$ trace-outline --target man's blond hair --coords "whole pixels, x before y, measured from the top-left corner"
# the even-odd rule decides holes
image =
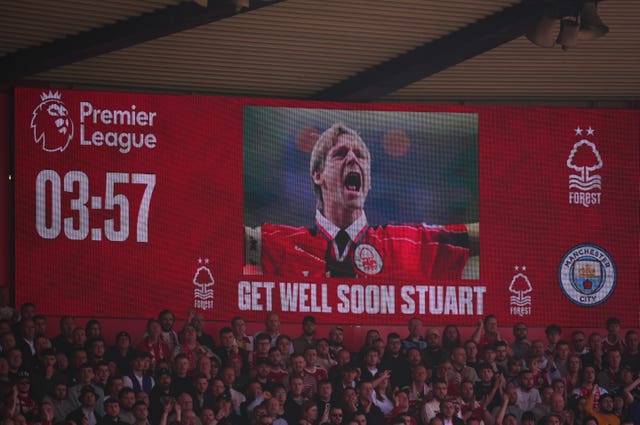
[[[313,176],[315,172],[321,172],[324,170],[325,162],[328,152],[335,144],[339,136],[346,134],[353,136],[362,144],[368,156],[370,157],[370,153],[368,148],[358,133],[354,130],[349,128],[341,123],[335,123],[321,134],[315,144],[311,154],[310,165],[310,174],[313,184],[317,200],[317,209],[323,212],[323,199],[321,187],[315,183]]]

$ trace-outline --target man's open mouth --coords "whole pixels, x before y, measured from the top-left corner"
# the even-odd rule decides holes
[[[361,188],[362,184],[362,178],[360,174],[356,172],[349,172],[346,177],[345,180],[345,186],[348,190],[353,191],[359,192]]]

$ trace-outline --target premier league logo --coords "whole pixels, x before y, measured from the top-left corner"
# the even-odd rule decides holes
[[[70,118],[68,109],[62,100],[60,92],[50,92],[41,94],[41,102],[33,111],[30,125],[33,130],[35,144],[41,143],[43,150],[48,152],[63,151],[67,148],[74,134],[74,127],[73,122]]]
[[[605,302],[612,294],[616,285],[616,268],[612,258],[606,251],[597,245],[585,244],[574,247],[564,255],[559,268],[559,279],[561,289],[566,297],[574,303],[581,306],[594,306]]]

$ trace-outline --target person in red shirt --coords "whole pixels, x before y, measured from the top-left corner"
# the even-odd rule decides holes
[[[369,149],[357,133],[341,124],[335,124],[320,136],[311,153],[310,172],[317,199],[315,227],[311,229],[272,224],[264,224],[257,228],[245,228],[246,274],[299,275],[306,277],[396,277],[424,279],[460,279],[470,255],[477,255],[479,244],[479,223],[436,226],[419,223],[377,226],[370,226],[364,212],[364,205],[371,186],[371,155]]]
[[[624,352],[625,348],[625,343],[620,335],[621,323],[619,319],[615,317],[610,317],[606,322],[607,335],[602,341],[602,349],[605,354],[612,349],[617,349],[621,352]]]

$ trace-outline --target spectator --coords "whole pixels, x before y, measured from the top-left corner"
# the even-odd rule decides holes
[[[602,342],[602,337],[599,333],[595,332],[590,334],[588,339],[589,345],[589,352],[582,357],[583,362],[583,366],[593,365],[598,370],[602,368],[602,360],[603,355]]]
[[[329,413],[334,403],[333,400],[333,389],[331,383],[327,378],[318,382],[318,389],[316,394],[313,399],[318,409],[318,417],[323,419],[327,423],[329,419]]]
[[[318,358],[317,359],[317,364],[328,372],[338,362],[332,358],[330,352],[330,347],[328,339],[324,338],[321,338],[317,340],[316,346]]]
[[[195,329],[197,342],[202,346],[206,347],[208,350],[213,351],[215,347],[215,342],[213,337],[209,334],[204,331],[204,317],[201,312],[192,310],[189,315],[187,322]]]
[[[133,409],[133,413],[135,420],[134,425],[150,425],[149,420],[149,408],[147,404],[141,401],[137,401],[134,405]]]
[[[19,338],[17,341],[17,345],[20,349],[22,353],[23,367],[28,370],[33,370],[37,362],[36,353],[34,342],[36,329],[33,320],[30,318],[24,318],[19,324]]]
[[[240,406],[246,399],[242,391],[245,388],[239,388],[235,387],[236,381],[237,376],[235,370],[231,367],[228,366],[223,369],[221,374],[222,380],[225,386],[225,390],[230,396],[233,408],[236,415],[240,415]]]
[[[500,424],[498,418],[501,410],[506,415],[512,415],[515,419],[517,424],[520,424],[524,412],[517,406],[517,392],[516,387],[512,384],[507,384],[505,391],[504,390],[500,397],[502,402],[500,406],[493,409],[491,414],[493,421],[496,425]],[[490,421],[485,420],[485,423],[493,423]]]
[[[534,375],[532,371],[527,370],[520,373],[519,387],[517,389],[517,398],[516,405],[523,411],[527,411],[532,409],[537,404],[541,402],[540,394],[538,389],[534,388]]]
[[[271,343],[271,339],[268,334],[263,332],[255,336],[254,341],[254,350],[251,357],[252,364],[256,363],[258,359],[263,358],[263,359],[268,358],[269,351],[272,347]]]
[[[119,391],[117,400],[119,404],[120,408],[119,417],[124,421],[128,423],[132,423],[136,420],[133,415],[133,408],[135,404],[136,400],[135,392],[130,388],[124,387]]]
[[[364,342],[359,351],[357,355],[357,365],[361,366],[363,364],[365,356],[369,348],[373,348],[374,342],[380,339],[380,332],[376,329],[369,329],[366,334]]]
[[[269,355],[268,359],[270,363],[270,370],[268,380],[275,383],[281,384],[286,381],[289,374],[285,368],[282,359],[282,355],[277,347],[271,347],[269,351]]]
[[[117,400],[113,399],[108,399],[104,401],[104,408],[105,414],[99,423],[99,425],[130,425],[134,422],[126,422],[121,420],[119,415],[120,413],[120,406]]]
[[[43,398],[43,402],[49,403],[52,407],[56,424],[57,423],[64,421],[69,413],[74,410],[72,403],[67,399],[68,392],[67,383],[63,381],[59,381],[54,384],[53,389],[50,393]]]
[[[171,379],[171,393],[178,395],[184,393],[192,393],[194,389],[189,374],[190,363],[188,357],[184,354],[179,354],[174,358],[173,373]]]
[[[290,380],[289,383],[290,388],[284,406],[284,419],[290,424],[297,424],[302,417],[302,404],[307,400],[303,394],[304,387],[303,378],[294,375]]]
[[[477,343],[480,348],[488,344],[494,344],[498,341],[503,340],[498,330],[498,321],[496,316],[492,314],[485,316],[484,320],[478,320],[476,329],[473,334],[471,338]]]
[[[278,336],[276,342],[276,346],[282,354],[282,360],[285,365],[290,366],[290,356],[293,352],[292,346],[292,342],[291,338],[287,335],[282,334]]]
[[[106,396],[106,391],[107,383],[109,382],[110,374],[109,364],[105,360],[94,365],[94,382],[97,386],[101,388]]]
[[[461,425],[465,425],[465,423],[460,417],[456,415],[456,410],[454,405],[451,400],[444,400],[440,402],[439,409],[438,417],[442,419],[443,423],[444,424]]]
[[[253,352],[253,336],[246,335],[246,322],[242,317],[236,316],[231,321],[231,329],[237,343],[238,347],[248,352]]]
[[[313,346],[307,346],[304,351],[304,357],[306,365],[304,372],[314,377],[318,382],[324,380],[328,380],[328,371],[317,365],[317,349]]]
[[[545,355],[553,355],[555,351],[555,346],[558,341],[560,341],[562,331],[561,327],[555,324],[550,324],[552,325],[547,326],[545,330],[545,334],[547,339],[547,346],[545,349]]]
[[[162,333],[161,335],[163,340],[169,348],[169,353],[174,353],[175,348],[179,345],[179,340],[178,336],[176,332],[173,328],[175,321],[175,316],[171,310],[165,309],[159,313],[158,317],[158,321],[161,325]]]
[[[372,401],[375,406],[378,407],[385,417],[389,417],[395,406],[394,405],[392,388],[391,381],[389,377],[385,377],[384,379],[379,380],[377,385],[374,387],[374,391],[372,395]]]
[[[409,402],[413,407],[417,407],[430,397],[431,391],[427,383],[432,371],[422,364],[418,364],[412,368],[411,383],[408,387],[407,394]]]
[[[572,393],[574,398],[587,397],[593,393],[593,400],[597,409],[600,396],[607,393],[607,390],[596,385],[596,372],[594,366],[588,365],[590,366],[585,366],[582,370],[582,378],[580,387],[574,389]],[[593,392],[595,387],[597,390]]]
[[[85,349],[87,340],[86,333],[85,329],[78,327],[76,327],[73,331],[72,335],[72,339],[73,349]]]
[[[189,361],[189,370],[193,371],[196,366],[197,360],[202,357],[212,357],[213,353],[211,349],[199,342],[197,332],[195,328],[192,324],[186,324],[181,334],[180,342],[174,352],[176,354],[185,354]]]
[[[572,348],[572,352],[578,355],[582,356],[588,353],[589,349],[587,345],[586,337],[584,332],[580,330],[576,330],[572,332],[571,338]]]
[[[421,408],[421,415],[422,423],[427,423],[437,415],[440,411],[441,402],[445,401],[448,397],[447,390],[447,383],[443,381],[435,381],[432,385],[433,397],[434,397],[431,401],[427,401]]]
[[[357,392],[358,396],[357,401],[357,412],[366,416],[366,423],[373,424],[380,424],[384,422],[384,415],[382,412],[372,401],[374,390],[372,382],[368,381],[361,381],[357,388]]]
[[[500,405],[499,397],[495,396],[505,385],[504,377],[500,373],[496,374],[493,369],[489,364],[484,364],[481,368],[479,381],[474,384],[474,392],[478,400],[480,400],[482,406],[489,411],[492,411],[495,407],[499,407]]]
[[[214,352],[220,359],[223,366],[228,364],[228,362],[231,356],[236,355],[241,357],[243,364],[243,373],[248,374],[249,372],[249,364],[247,352],[239,347],[234,337],[233,330],[229,327],[222,327],[219,332],[219,337],[220,345]]]
[[[422,351],[425,362],[428,365],[435,367],[439,366],[442,361],[445,360],[444,353],[440,345],[440,336],[439,332],[436,328],[432,327],[427,330],[426,334],[427,348]]]
[[[96,338],[102,338],[102,329],[101,325],[99,321],[95,319],[90,319],[85,325],[85,334],[88,340]]]
[[[317,390],[317,381],[314,376],[310,375],[305,370],[306,366],[306,361],[303,355],[299,354],[293,354],[291,358],[291,372],[289,376],[289,382],[284,384],[291,390],[292,388],[291,383],[294,378],[300,378],[303,382],[303,393],[305,400],[313,397]]]
[[[402,352],[403,345],[400,335],[394,332],[388,333],[387,340],[386,349],[380,363],[380,368],[384,370],[388,370],[392,371],[390,385],[392,388],[399,387],[403,387],[409,385],[411,381],[411,369],[406,358]]]
[[[425,350],[427,347],[427,341],[422,337],[423,327],[423,323],[421,319],[417,317],[411,318],[408,323],[408,329],[409,333],[407,337],[402,341],[404,346],[405,350],[412,348],[416,348],[421,351]]]
[[[522,358],[526,357],[530,348],[530,343],[528,339],[528,329],[525,323],[521,322],[517,322],[513,327],[513,331],[514,341],[511,345],[511,348],[515,357]]]
[[[213,353],[211,357],[202,357],[198,359],[196,363],[196,367],[194,371],[196,375],[200,374],[204,375],[207,381],[209,382],[220,373],[221,360]]]
[[[52,341],[53,345],[57,352],[61,352],[65,353],[70,358],[73,348],[73,337],[72,339],[73,332],[76,327],[75,321],[74,317],[70,316],[62,316],[60,319],[60,334],[55,337]]]
[[[569,343],[563,340],[559,340],[556,344],[553,356],[553,360],[551,365],[549,369],[549,378],[551,381],[564,378],[568,372],[567,367],[567,363],[570,352]]]
[[[625,335],[625,343],[626,347],[623,353],[622,363],[629,366],[632,371],[636,372],[636,373],[640,371],[640,337],[637,331],[633,330],[628,330]]]
[[[127,375],[123,376],[123,383],[125,387],[133,389],[135,391],[133,392],[144,391],[150,394],[155,384],[153,377],[145,373],[144,362],[145,364],[145,359],[150,359],[150,355],[148,352],[136,351],[131,354],[130,369],[132,370]]]
[[[162,327],[157,319],[148,319],[147,324],[146,331],[140,342],[136,345],[136,349],[151,354],[151,366],[155,369],[159,361],[165,359],[170,360],[172,353],[168,343],[166,343],[162,335]]]
[[[311,346],[315,346],[317,342],[316,337],[316,330],[317,326],[315,316],[304,316],[302,323],[302,334],[298,337],[293,340],[293,349],[295,353],[304,353],[305,348]]]
[[[105,357],[107,361],[111,362],[116,365],[117,373],[124,375],[130,373],[129,363],[130,355],[133,350],[131,344],[131,337],[129,333],[125,331],[119,331],[116,336],[115,341],[115,345],[108,347]],[[156,363],[156,359],[152,353],[151,360],[151,366],[154,370]],[[158,332],[158,340],[159,338],[159,330]],[[159,323],[157,328],[160,328]],[[148,349],[143,351],[150,351]]]
[[[380,361],[378,352],[375,348],[371,347],[366,350],[361,368],[360,377],[361,382],[370,382],[377,378],[380,371],[378,367]]]
[[[84,385],[79,392],[78,400],[80,404],[77,408],[68,414],[66,419],[74,421],[77,424],[96,425],[101,421],[102,417],[96,410],[96,402],[100,396],[96,393],[91,385]]]
[[[596,380],[599,386],[603,387],[608,391],[610,391],[621,385],[620,376],[622,357],[620,349],[616,347],[611,347],[606,353],[606,367],[598,373]]]
[[[82,400],[80,400],[82,394],[90,386],[93,390],[92,392],[95,398],[91,407],[97,411],[101,416],[103,413],[102,408],[104,397],[104,393],[102,389],[93,383],[95,375],[94,374],[93,367],[88,363],[84,363],[79,367],[77,378],[77,384],[69,388],[68,396],[75,409],[82,405]]]
[[[268,388],[272,382],[269,378],[271,374],[271,363],[269,359],[264,358],[260,358],[255,366],[254,373],[254,380],[258,382],[264,389]]]
[[[581,357],[579,354],[572,354],[568,356],[567,365],[567,373],[564,379],[566,390],[568,394],[571,394],[575,388],[578,388],[580,384],[580,372],[582,368]]]
[[[613,397],[609,394],[602,394],[598,403],[599,407],[596,411],[594,396],[598,391],[598,387],[594,386],[593,390],[588,396],[585,403],[585,410],[587,414],[596,418],[599,425],[620,425],[620,419],[614,412],[614,402]]]
[[[467,365],[475,369],[480,363],[478,346],[476,342],[472,340],[467,340],[464,344],[465,351],[467,356]]]
[[[266,315],[265,322],[265,328],[263,331],[259,332],[254,335],[254,339],[258,334],[263,332],[269,335],[271,339],[271,345],[274,346],[276,345],[276,341],[280,333],[280,326],[281,324],[279,314],[271,312]],[[293,351],[293,346],[291,346],[290,355]]]
[[[341,383],[342,379],[342,371],[344,366],[351,363],[351,354],[347,349],[342,349],[335,355],[336,363],[328,372],[329,378],[333,385],[334,389]]]
[[[101,337],[95,337],[91,339],[88,339],[87,343],[89,363],[93,365],[105,361],[106,348],[104,339]]]
[[[462,380],[469,380],[476,383],[479,379],[478,375],[475,369],[467,365],[467,359],[466,350],[462,347],[457,347],[452,350],[450,358],[454,371],[460,374]]]
[[[334,326],[329,333],[329,338],[330,352],[333,358],[336,359],[336,355],[338,351],[344,349],[344,332],[342,327],[338,326]]]
[[[605,354],[611,349],[616,349],[622,353],[625,349],[625,343],[620,334],[621,324],[619,319],[615,317],[610,317],[612,318],[607,319],[606,324],[607,335],[602,341],[602,349]]]
[[[461,337],[460,332],[457,326],[452,324],[444,326],[441,344],[445,356],[450,356],[453,350],[458,347],[462,347]]]

